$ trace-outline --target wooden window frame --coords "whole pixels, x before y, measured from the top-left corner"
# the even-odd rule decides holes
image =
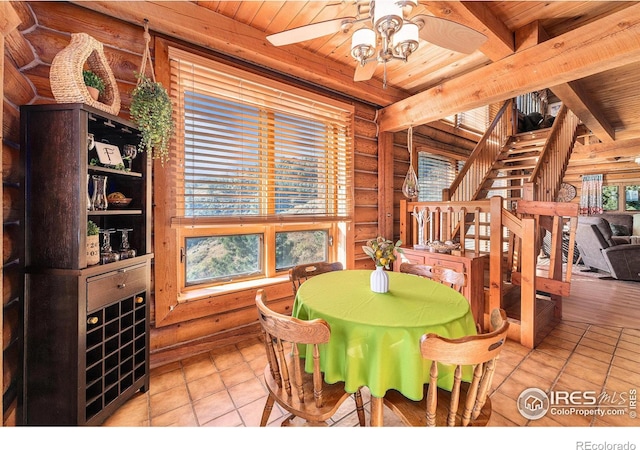
[[[349,250],[347,242],[352,233],[353,202],[347,216],[330,220],[317,218],[304,223],[302,216],[297,222],[293,219],[279,221],[273,217],[254,220],[250,218],[232,221],[209,221],[191,220],[175,217],[175,206],[180,199],[171,172],[158,161],[154,161],[154,213],[153,217],[155,258],[154,265],[155,327],[162,327],[205,317],[210,314],[212,305],[223,302],[227,294],[282,283],[289,283],[287,274],[283,271],[264,278],[234,283],[220,287],[199,289],[184,289],[184,275],[181,276],[180,249],[183,238],[190,229],[213,227],[218,231],[240,227],[245,231],[250,227],[263,227],[269,225],[282,231],[308,230],[329,228],[334,245],[329,248],[331,258],[345,264]],[[169,58],[169,48],[174,47],[229,64],[233,67],[249,70],[237,63],[213,56],[203,51],[160,38],[154,38],[156,79],[165,86],[171,86],[171,70]],[[353,165],[351,165],[349,194],[353,199]],[[182,164],[179,158],[164,164]],[[175,139],[172,145],[185,145]],[[275,252],[272,252],[273,264],[275,268]],[[353,130],[353,113],[350,129]],[[270,245],[265,236],[265,246]]]

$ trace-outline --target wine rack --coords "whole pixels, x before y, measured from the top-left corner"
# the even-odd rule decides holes
[[[25,425],[99,425],[136,392],[148,390],[149,383],[149,311],[151,260],[151,161],[141,152],[126,167],[106,167],[96,163],[90,142],[106,142],[119,148],[139,144],[140,136],[133,123],[81,104],[24,105],[21,109],[21,152],[25,169],[24,191],[25,205],[25,352],[23,398],[23,420]],[[101,259],[99,264],[87,265],[87,227],[90,219],[102,230],[127,230],[133,252],[128,252],[126,259]],[[132,200],[127,206],[93,209],[88,180],[92,175],[108,177],[107,192],[120,192]],[[115,251],[120,244],[117,233],[112,244]]]

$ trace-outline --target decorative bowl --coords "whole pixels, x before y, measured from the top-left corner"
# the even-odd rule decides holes
[[[108,203],[112,206],[117,208],[121,207],[125,207],[129,205],[131,203],[132,199],[133,198],[114,198],[112,199],[108,199]]]

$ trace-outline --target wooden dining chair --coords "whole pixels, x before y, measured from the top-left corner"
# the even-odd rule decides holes
[[[422,357],[431,361],[430,370],[430,381],[425,387],[425,395],[421,401],[413,401],[394,390],[388,390],[383,402],[408,426],[485,426],[491,415],[491,401],[489,395],[498,357],[506,341],[509,324],[504,309],[494,309],[491,314],[492,332],[455,339],[449,339],[433,334],[422,335],[420,346]],[[437,386],[439,368],[445,365],[454,366],[454,383],[450,392]],[[473,366],[473,376],[471,382],[462,381],[462,366]]]
[[[400,267],[400,272],[417,275],[437,281],[448,286],[461,293],[463,292],[463,290],[467,283],[467,277],[465,273],[456,271],[448,268],[438,267],[415,263],[411,263],[403,262]]]
[[[260,426],[266,426],[275,402],[289,413],[280,426],[292,426],[292,418],[299,417],[306,421],[305,425],[316,426],[327,426],[326,421],[334,415],[338,409],[352,394],[346,392],[342,382],[331,384],[325,383],[320,368],[319,345],[328,342],[330,338],[330,328],[327,322],[321,319],[305,321],[277,313],[266,306],[266,294],[261,288],[256,295],[256,303],[259,319],[264,335],[264,340],[268,362],[264,371],[264,378],[269,394],[262,415]],[[304,369],[305,359],[300,357],[299,350],[304,344],[313,346],[313,373],[307,373]],[[362,396],[359,388],[353,395],[360,426],[365,426],[365,419]]]
[[[340,262],[317,262],[319,263],[314,263],[298,265],[290,269],[289,270],[289,278],[292,283],[294,296],[297,292],[297,290],[303,282],[312,277],[327,272],[343,270],[343,264]]]

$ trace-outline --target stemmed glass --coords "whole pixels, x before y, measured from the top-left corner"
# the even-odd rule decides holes
[[[132,169],[132,165],[133,159],[135,159],[137,155],[137,148],[135,145],[127,144],[123,146],[123,153],[125,157],[128,161],[129,167],[129,171],[133,170]]]
[[[100,231],[103,235],[103,240],[102,245],[100,251],[100,263],[105,264],[115,262],[120,260],[120,254],[112,250],[111,241],[110,236],[116,231],[113,229],[101,229]]]
[[[121,244],[119,250],[120,260],[125,259],[134,258],[136,255],[136,250],[131,248],[130,247],[128,236],[128,232],[133,231],[133,229],[118,229],[121,233]]]

